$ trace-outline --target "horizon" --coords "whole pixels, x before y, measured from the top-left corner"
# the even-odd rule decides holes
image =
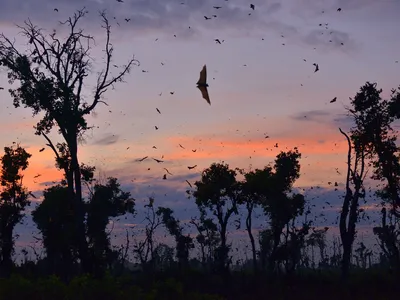
[[[137,224],[143,216],[143,206],[149,196],[154,197],[157,205],[171,207],[178,219],[187,220],[197,211],[194,201],[186,198],[187,180],[193,184],[211,163],[225,161],[232,168],[261,168],[273,161],[278,153],[297,147],[301,155],[301,175],[295,184],[295,190],[305,192],[311,205],[315,204],[312,217],[324,211],[327,220],[320,218],[315,225],[319,227],[332,226],[338,214],[344,191],[343,183],[347,150],[346,143],[338,128],[348,131],[353,121],[346,114],[346,106],[366,81],[375,82],[383,89],[382,97],[388,99],[391,89],[399,87],[400,63],[400,34],[397,29],[400,21],[395,12],[400,10],[400,3],[395,1],[325,0],[318,3],[307,1],[294,1],[267,3],[261,0],[253,1],[256,10],[251,10],[246,1],[218,1],[222,9],[214,10],[215,1],[176,1],[168,0],[109,2],[101,4],[94,1],[25,1],[22,8],[11,1],[0,0],[2,8],[0,15],[1,30],[7,37],[16,38],[18,50],[27,43],[14,24],[28,19],[49,32],[58,27],[57,21],[66,19],[85,5],[90,14],[82,21],[86,30],[95,36],[97,46],[93,48],[94,70],[87,83],[94,84],[97,71],[101,68],[101,53],[104,36],[97,10],[106,9],[111,25],[111,36],[115,51],[113,64],[124,65],[133,54],[140,63],[125,78],[125,83],[119,83],[105,94],[106,106],[100,103],[87,119],[93,130],[88,130],[79,149],[80,161],[97,167],[96,176],[103,179],[109,176],[117,177],[124,191],[129,191],[136,200],[137,217],[115,223],[114,230],[120,234],[113,240],[114,245],[124,239],[126,224]],[[9,93],[6,72],[0,71],[0,99],[4,108],[0,112],[0,142],[3,147],[17,141],[31,154],[30,165],[24,173],[24,182],[39,200],[45,188],[61,179],[62,173],[56,170],[53,154],[42,137],[35,136],[33,127],[39,119],[29,108],[14,108]],[[29,214],[36,204],[33,200],[23,224],[18,225],[14,233],[20,236],[16,243],[17,249],[34,245],[35,226]],[[202,65],[207,65],[211,107],[201,96],[196,84]],[[361,237],[373,244],[372,225],[357,223]],[[375,222],[378,209],[372,200],[364,205]],[[87,85],[84,92],[89,104],[93,86]],[[241,231],[231,231],[229,238],[240,241]],[[254,225],[255,231],[266,225],[267,219]],[[173,174],[163,181],[164,167]],[[163,157],[165,163],[158,164],[150,159]],[[50,138],[62,141],[54,129]],[[328,182],[338,182],[338,192]],[[331,202],[332,207],[323,209],[325,201]],[[318,63],[320,70],[315,73],[313,63]],[[142,162],[135,161],[146,156],[150,157]],[[369,185],[375,189],[376,182],[369,181]],[[192,171],[186,167],[197,165]],[[338,234],[333,228],[328,233]],[[214,39],[224,40],[220,45]],[[336,96],[338,101],[329,103]],[[206,21],[203,15],[212,17]]]

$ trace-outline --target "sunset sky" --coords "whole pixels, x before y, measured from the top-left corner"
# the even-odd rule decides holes
[[[126,0],[122,3],[112,0],[0,0],[0,31],[15,41],[22,53],[28,43],[15,26],[27,19],[51,32],[53,28],[62,32],[59,23],[84,6],[90,12],[81,24],[87,32],[95,36],[97,47],[93,48],[94,72],[87,82],[85,93],[89,102],[96,74],[102,67],[104,36],[98,11],[106,9],[112,25],[112,42],[115,48],[113,64],[122,66],[134,55],[139,62],[125,78],[125,83],[119,83],[104,96],[109,107],[99,104],[88,123],[97,127],[87,132],[79,153],[81,162],[96,166],[100,177],[116,176],[138,201],[137,209],[143,210],[143,200],[154,195],[157,204],[170,206],[183,221],[196,213],[194,201],[186,199],[187,180],[193,183],[211,163],[225,161],[233,168],[261,168],[272,161],[279,152],[297,147],[302,154],[301,175],[295,186],[305,189],[309,199],[321,210],[325,201],[340,204],[343,187],[347,145],[337,127],[348,130],[352,123],[346,116],[345,106],[366,81],[377,82],[385,97],[400,84],[400,36],[399,1],[347,0],[296,0],[278,1],[252,0],[256,10],[251,10],[249,0]],[[30,108],[13,108],[5,70],[0,72],[0,102],[0,145],[7,146],[16,140],[33,155],[24,179],[26,185],[39,197],[46,185],[61,178],[61,173],[55,169],[53,153],[48,149],[38,152],[46,144],[44,139],[34,135],[33,127],[40,118],[33,118]],[[207,65],[211,107],[205,102],[195,85],[203,64]],[[18,242],[20,246],[31,241],[32,222],[28,216],[18,229],[21,236]],[[337,208],[324,208],[329,221],[320,220],[320,225],[330,225],[337,215]],[[115,230],[125,231],[126,224],[138,224],[142,218],[137,218],[118,223]],[[135,160],[145,156],[166,160],[162,165],[148,159],[140,163]],[[173,174],[163,181],[164,166]],[[340,183],[336,192],[328,181]],[[320,70],[315,73],[313,63],[318,63]],[[225,40],[218,45],[214,39]],[[310,190],[311,185],[322,188]],[[186,167],[197,165],[192,171]],[[54,130],[53,139],[59,138]],[[336,96],[337,102],[329,103]]]

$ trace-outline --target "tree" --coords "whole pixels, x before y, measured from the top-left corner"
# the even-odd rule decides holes
[[[342,279],[347,281],[352,254],[352,248],[356,235],[356,224],[358,220],[359,212],[359,201],[361,198],[365,198],[365,189],[363,184],[366,174],[365,169],[366,171],[365,161],[368,153],[364,143],[361,143],[362,139],[355,133],[352,134],[351,138],[339,128],[340,132],[345,136],[348,144],[347,164],[346,189],[342,209],[340,213],[339,226],[343,249],[342,260]],[[354,159],[352,159],[352,154],[354,150]]]
[[[28,161],[31,156],[24,148],[17,144],[10,147],[4,147],[4,154],[1,159],[2,166],[1,171],[0,181],[2,188],[0,195],[0,268],[3,276],[8,276],[12,267],[12,256],[14,248],[13,230],[18,223],[22,220],[25,207],[31,203],[28,200],[29,191],[23,186],[23,176],[20,172],[25,170],[29,165]]]
[[[157,215],[156,211],[154,207],[154,203],[155,199],[153,197],[149,197],[149,203],[144,206],[147,209],[145,213],[145,219],[146,223],[145,228],[145,239],[136,243],[133,251],[137,257],[140,261],[145,270],[148,270],[148,266],[151,267],[149,271],[153,271],[155,262],[154,259],[155,248],[154,241],[154,235],[157,229],[162,223],[161,216]],[[150,260],[150,265],[148,264]]]
[[[209,209],[217,220],[219,225],[218,229],[221,243],[220,246],[216,251],[219,272],[227,272],[229,264],[228,260],[229,248],[227,241],[227,229],[230,217],[234,214],[238,214],[237,206],[238,194],[237,196],[238,188],[236,178],[236,171],[230,169],[228,164],[215,163],[202,172],[201,180],[195,182],[196,189],[193,193],[197,205],[200,211],[204,213]]]
[[[99,103],[105,103],[102,98],[107,90],[123,79],[137,61],[133,57],[117,76],[111,76],[112,57],[114,48],[110,42],[111,27],[104,11],[100,13],[106,34],[105,51],[105,66],[98,76],[91,103],[85,101],[83,95],[85,78],[91,73],[92,62],[91,53],[94,38],[77,27],[80,20],[88,13],[84,10],[80,10],[61,24],[68,28],[68,36],[62,41],[54,30],[47,38],[43,31],[29,21],[25,21],[25,26],[17,26],[22,30],[22,34],[28,39],[30,47],[25,55],[19,51],[11,40],[4,35],[0,35],[0,65],[7,69],[10,83],[19,82],[20,86],[15,89],[9,89],[15,108],[23,105],[32,109],[35,116],[43,111],[44,115],[35,127],[36,134],[44,137],[55,154],[58,166],[62,168],[65,172],[69,194],[69,199],[73,202],[75,222],[79,228],[78,234],[80,258],[83,270],[87,273],[91,269],[87,243],[84,233],[84,208],[82,196],[82,186],[78,153],[78,141],[89,127],[85,119]],[[54,145],[47,135],[56,125],[65,142]]]
[[[170,234],[175,238],[176,244],[176,256],[178,260],[179,266],[180,268],[184,268],[188,266],[189,258],[189,253],[190,249],[194,248],[193,239],[188,235],[183,235],[183,228],[180,224],[179,220],[176,219],[173,215],[173,211],[169,208],[159,207],[156,213],[157,215],[162,217],[162,221],[164,225]]]
[[[245,204],[247,212],[246,219],[246,229],[249,236],[250,241],[252,250],[253,262],[253,267],[254,273],[257,273],[258,268],[257,265],[257,254],[254,237],[252,233],[252,215],[254,210],[256,206],[266,201],[265,199],[266,195],[262,192],[265,190],[265,187],[272,176],[272,168],[268,166],[263,169],[264,170],[257,169],[253,171],[245,172],[242,170],[238,171],[244,176],[244,181],[240,182],[240,191],[239,204]]]
[[[288,243],[290,221],[294,221],[296,217],[303,214],[305,202],[304,196],[300,194],[295,194],[289,195],[295,180],[299,178],[300,174],[300,166],[299,159],[302,157],[297,148],[286,152],[282,152],[278,154],[273,167],[274,171],[271,177],[265,182],[261,192],[264,196],[264,200],[261,203],[265,214],[269,217],[272,235],[273,246],[272,248],[268,266],[270,271],[274,270],[275,266],[274,260],[280,243],[283,231],[286,227],[286,238],[285,242]]]
[[[110,244],[109,233],[106,232],[106,228],[109,223],[111,217],[115,217],[123,215],[127,213],[135,213],[135,203],[129,192],[123,192],[120,188],[117,178],[110,177],[106,184],[95,184],[90,196],[89,201],[86,206],[87,212],[87,235],[89,242],[89,248],[91,252],[91,257],[94,268],[94,274],[99,277],[103,275],[107,265],[111,265],[112,250]]]
[[[57,185],[46,189],[43,193],[43,201],[36,207],[32,213],[33,220],[36,224],[42,235],[43,239],[43,243],[46,253],[46,260],[49,273],[57,275],[65,279],[70,278],[73,274],[72,266],[75,264],[78,257],[78,246],[74,240],[74,235],[73,208],[69,196],[68,190],[67,186]]]
[[[200,247],[201,254],[202,260],[201,260],[203,268],[209,267],[213,265],[215,260],[214,255],[215,251],[220,243],[220,238],[218,234],[218,228],[212,218],[206,218],[206,214],[204,211],[200,211],[200,220],[193,218],[191,219],[190,224],[194,225],[198,233],[196,240]]]
[[[347,276],[351,255],[351,249],[355,236],[355,226],[358,216],[358,203],[360,198],[365,199],[365,189],[363,186],[363,182],[366,175],[366,160],[369,160],[374,168],[372,178],[382,181],[386,181],[386,186],[376,194],[392,205],[391,213],[399,217],[400,215],[397,210],[400,203],[399,191],[400,173],[400,166],[398,154],[399,150],[396,144],[397,137],[391,126],[395,119],[400,117],[399,103],[400,97],[399,90],[392,90],[391,100],[383,100],[381,97],[382,90],[378,89],[376,83],[366,82],[351,101],[352,108],[348,110],[357,125],[352,128],[350,137],[340,129],[341,133],[345,136],[348,142],[348,167],[346,181],[346,192],[340,219],[340,228],[343,247],[343,277]],[[352,149],[354,153],[353,167],[351,164],[351,159]],[[354,185],[354,190],[350,189],[350,183]],[[345,223],[348,216],[348,224]]]

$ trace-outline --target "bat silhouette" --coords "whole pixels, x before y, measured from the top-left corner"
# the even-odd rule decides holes
[[[183,149],[185,149],[180,143],[179,146]]]
[[[255,5],[254,4],[250,4],[250,7],[253,11],[255,9]]]
[[[318,71],[319,71],[319,65],[315,63],[313,65],[315,66],[315,70],[314,73]]]
[[[163,160],[159,160],[154,158],[152,159],[154,160],[158,163],[160,163],[165,162]]]
[[[197,167],[197,165],[193,165],[195,166],[188,166],[189,171],[190,170],[193,169]]]
[[[336,102],[337,98],[336,96],[335,98],[334,98],[329,102],[332,103]]]
[[[192,184],[187,180],[185,180],[188,184],[190,187],[191,188],[192,188]]]
[[[167,179],[166,174],[164,174],[162,179],[165,180]]]
[[[197,83],[197,88],[201,91],[202,95],[203,98],[207,101],[210,106],[211,104],[207,87],[208,87],[207,80],[207,74],[206,65],[204,65],[200,73],[200,75],[199,79]]]
[[[156,109],[159,114],[161,114],[160,110],[157,108]]]
[[[173,174],[169,172],[167,168],[164,168],[164,169],[169,175],[173,175]]]
[[[43,152],[45,149],[46,148],[41,148],[39,151],[39,152]]]
[[[137,161],[141,162],[148,158],[148,156],[146,156],[142,158],[137,160]]]

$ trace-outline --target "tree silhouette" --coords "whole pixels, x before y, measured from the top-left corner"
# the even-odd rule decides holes
[[[16,89],[9,89],[15,108],[23,105],[32,109],[34,116],[44,111],[44,116],[35,126],[36,134],[44,136],[49,146],[55,154],[57,162],[65,171],[70,198],[75,207],[74,212],[75,221],[79,229],[78,233],[80,258],[83,270],[90,272],[91,268],[84,228],[84,207],[82,197],[82,186],[78,153],[78,141],[89,127],[84,117],[91,113],[98,103],[106,103],[101,100],[108,88],[113,87],[115,83],[121,82],[132,66],[136,61],[132,58],[119,74],[115,76],[111,76],[111,68],[113,53],[113,47],[110,41],[111,26],[104,12],[100,12],[106,34],[105,51],[105,68],[99,73],[91,104],[85,101],[83,95],[85,78],[91,73],[92,59],[90,55],[94,39],[77,27],[79,22],[88,12],[83,9],[78,11],[69,19],[60,23],[68,28],[68,36],[63,40],[58,38],[55,29],[47,38],[43,32],[29,21],[25,21],[25,26],[17,26],[22,30],[22,34],[28,39],[30,46],[26,54],[21,53],[12,41],[4,35],[0,35],[0,65],[5,67],[8,71],[8,77],[11,83],[18,81],[21,85]],[[57,126],[65,142],[55,145],[46,135],[52,130],[53,126]]]
[[[343,249],[342,260],[342,279],[347,281],[352,254],[352,248],[356,235],[356,224],[358,220],[359,212],[359,200],[365,197],[365,190],[363,183],[365,176],[367,152],[365,144],[361,142],[363,140],[354,132],[352,133],[351,138],[339,128],[340,132],[345,136],[348,144],[347,164],[346,189],[342,209],[340,213],[339,226]],[[354,151],[354,159],[352,159],[352,154]]]
[[[270,271],[275,270],[275,264],[274,260],[276,257],[279,245],[281,241],[282,232],[286,228],[287,234],[286,239],[286,243],[288,242],[289,228],[290,221],[294,221],[297,216],[303,214],[305,202],[304,196],[300,194],[289,195],[295,180],[299,178],[300,174],[300,165],[299,161],[301,155],[296,148],[287,152],[280,152],[275,160],[273,175],[265,183],[263,190],[263,194],[265,195],[265,199],[261,204],[265,213],[270,218],[270,224],[273,237],[273,246],[269,260],[268,266]]]
[[[213,265],[215,260],[214,255],[215,251],[220,244],[221,240],[218,233],[218,228],[212,218],[207,218],[205,211],[200,211],[200,220],[193,218],[191,219],[190,224],[194,225],[198,233],[196,237],[196,242],[200,245],[201,259],[202,265],[204,269]]]
[[[378,236],[379,241],[379,245],[383,253],[389,261],[391,266],[395,268],[399,271],[400,269],[400,246],[399,239],[400,233],[399,228],[396,228],[396,224],[387,224],[387,211],[384,206],[381,211],[382,217],[381,222],[381,226],[377,226],[373,227],[373,233]]]
[[[257,263],[257,254],[254,237],[252,233],[252,215],[254,210],[256,206],[266,202],[266,196],[265,189],[273,174],[271,167],[267,166],[263,170],[257,169],[253,171],[245,172],[242,170],[238,171],[244,176],[244,181],[240,183],[240,191],[239,204],[244,204],[246,208],[247,213],[246,218],[246,228],[250,241],[252,250],[253,264],[253,269],[256,274],[258,270]]]
[[[127,213],[135,213],[135,203],[129,192],[123,192],[120,188],[117,178],[110,177],[106,184],[96,184],[90,194],[89,201],[86,206],[87,208],[87,235],[89,243],[89,247],[91,254],[92,263],[94,267],[94,274],[99,277],[103,275],[105,270],[108,265],[111,265],[112,252],[110,245],[109,233],[106,232],[106,228],[109,223],[111,217],[115,217],[123,215]]]
[[[154,241],[154,236],[157,229],[162,223],[161,216],[157,215],[157,211],[154,206],[155,199],[153,197],[149,197],[149,203],[144,206],[146,208],[145,217],[145,221],[147,222],[145,226],[145,239],[137,243],[134,247],[133,252],[136,254],[144,269],[151,272],[153,271],[155,266],[154,255],[155,248]]]
[[[216,254],[218,265],[219,272],[226,272],[228,269],[229,263],[228,259],[229,249],[227,242],[227,228],[230,217],[234,214],[238,214],[237,206],[238,196],[238,188],[236,178],[236,171],[230,169],[228,164],[215,163],[202,172],[201,180],[195,182],[196,189],[193,193],[198,207],[201,212],[205,214],[208,209],[216,217],[219,226],[218,228],[221,244],[216,250]]]
[[[396,210],[400,202],[399,194],[400,166],[399,159],[396,153],[399,149],[396,144],[397,139],[391,126],[398,114],[398,101],[400,98],[398,91],[393,90],[392,95],[390,100],[383,100],[380,95],[383,91],[377,89],[377,83],[366,82],[361,88],[354,98],[351,98],[352,109],[348,109],[355,122],[356,126],[352,128],[350,137],[340,129],[340,132],[346,137],[348,144],[348,167],[346,179],[346,192],[340,219],[340,228],[343,247],[343,277],[346,278],[350,264],[351,254],[351,249],[356,233],[355,228],[359,212],[358,207],[360,198],[365,198],[365,190],[363,183],[366,173],[366,159],[370,160],[374,168],[373,179],[381,180],[386,180],[387,184],[377,195],[391,203],[392,207],[391,213],[398,215]],[[354,155],[353,166],[351,156],[353,149]],[[350,189],[350,184],[354,184],[354,190]]]
[[[19,145],[17,144],[10,147],[4,147],[4,154],[1,158],[1,162],[2,166],[1,171],[0,181],[2,189],[0,195],[0,265],[1,275],[5,276],[9,276],[12,266],[12,256],[14,249],[13,231],[15,227],[23,218],[23,212],[26,206],[29,205],[28,197],[29,193],[23,185],[23,176],[20,172],[25,170],[29,165],[28,161],[31,156],[27,151]]]
[[[180,269],[188,267],[189,257],[189,253],[190,249],[194,248],[193,239],[188,235],[183,235],[183,228],[180,224],[179,220],[176,219],[173,215],[173,211],[169,208],[159,207],[156,213],[157,215],[162,217],[162,221],[164,225],[170,234],[175,238],[176,244],[176,257],[177,257]]]
[[[71,278],[73,272],[72,267],[76,262],[78,251],[78,246],[74,240],[75,234],[74,232],[75,228],[73,218],[73,207],[69,197],[67,186],[57,185],[46,189],[43,193],[43,201],[36,207],[32,213],[33,220],[36,224],[42,235],[43,239],[43,244],[47,255],[46,260],[48,264],[50,274],[55,274],[65,279]]]

